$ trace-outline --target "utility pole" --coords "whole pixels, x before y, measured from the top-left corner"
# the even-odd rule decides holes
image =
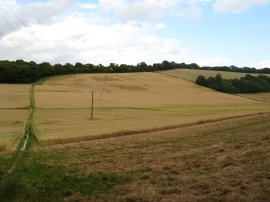
[[[93,119],[93,112],[94,98],[94,91],[92,91],[92,98],[91,111],[91,119]]]
[[[100,97],[100,101],[101,103],[103,92],[105,90],[106,76],[105,74],[105,76],[103,86],[101,90]]]

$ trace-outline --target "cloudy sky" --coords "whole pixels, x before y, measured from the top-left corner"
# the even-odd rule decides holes
[[[28,61],[32,60],[38,62],[48,61],[52,63],[73,63],[78,62],[99,64],[118,63],[135,64],[144,61],[150,64],[165,60],[190,63],[194,62],[200,65],[230,65],[264,67],[270,67],[270,0],[83,0],[0,0],[0,60],[6,59],[10,60],[23,59]]]

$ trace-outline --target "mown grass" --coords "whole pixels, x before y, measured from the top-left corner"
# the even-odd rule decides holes
[[[82,173],[76,168],[69,169],[62,166],[52,168],[42,163],[43,159],[37,154],[29,150],[24,153],[23,157],[18,161],[15,170],[10,174],[8,178],[4,180],[0,186],[0,197],[2,202],[9,201],[63,201],[63,199],[76,201],[87,200],[87,196],[95,196],[101,194],[109,194],[115,186],[128,182],[128,177],[120,174],[100,172],[98,173],[93,173],[86,175]]]

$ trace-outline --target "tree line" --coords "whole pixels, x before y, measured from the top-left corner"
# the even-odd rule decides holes
[[[270,74],[270,68],[266,68],[260,69],[245,67],[241,68],[235,66],[231,66],[209,67],[207,66],[201,67],[195,63],[188,64],[165,61],[161,63],[156,63],[152,65],[149,65],[144,62],[139,63],[136,65],[119,64],[111,63],[110,65],[106,66],[100,64],[98,65],[77,63],[74,65],[69,63],[63,64],[52,64],[45,62],[38,64],[32,61],[28,62],[21,60],[11,61],[5,60],[0,62],[0,83],[30,83],[35,81],[41,78],[50,76],[59,75],[69,74],[84,73],[117,73],[140,72],[150,72],[167,70],[176,69],[191,69],[212,70],[227,71],[234,72],[257,73],[263,73]]]
[[[249,74],[239,79],[223,79],[221,75],[222,74],[217,74],[216,77],[209,77],[208,79],[201,75],[197,77],[196,83],[203,86],[214,89],[215,90],[227,93],[253,93],[266,92],[270,92],[270,77],[263,75],[253,76]]]

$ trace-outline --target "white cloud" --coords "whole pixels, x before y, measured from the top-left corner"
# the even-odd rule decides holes
[[[257,6],[264,5],[269,3],[269,0],[217,0],[213,5],[214,10],[217,12],[225,13],[226,12],[238,13],[244,11],[245,11],[255,6]]]
[[[167,28],[167,25],[164,23],[160,23],[156,24],[154,28],[158,30],[162,30]]]
[[[17,30],[21,28],[25,25],[28,25],[32,23],[39,23],[37,24],[47,23],[51,22],[54,18],[56,16],[75,7],[77,5],[73,1],[69,0],[52,0],[44,2],[34,2],[22,4],[14,0],[0,0],[0,31],[1,29],[0,37],[6,34]]]
[[[149,63],[165,60],[173,60],[178,61],[187,55],[188,50],[182,46],[180,40],[157,36],[154,32],[155,27],[147,26],[142,26],[137,23],[131,22],[108,25],[103,25],[97,22],[90,21],[88,16],[78,15],[76,16],[63,18],[48,24],[33,24],[27,28],[23,28],[15,32],[11,33],[0,39],[0,51],[1,59],[7,59],[14,60],[21,58],[28,60],[33,60],[39,62],[45,61],[65,63],[68,62],[74,63],[78,61],[85,63],[106,64],[111,62],[120,63],[136,64],[142,61]],[[43,45],[33,39],[32,35],[29,34],[28,30],[32,33],[46,45],[46,50]],[[22,36],[26,39],[25,41]]]
[[[263,68],[266,67],[270,68],[270,60],[264,60],[266,61],[261,61],[259,64],[261,65],[259,66]]]
[[[171,16],[169,15],[179,16],[179,13],[186,13],[187,17],[192,19],[197,18],[201,15],[202,11],[200,7],[201,3],[207,2],[210,0],[132,0],[134,1],[126,0],[99,0],[99,4],[102,9],[107,10],[114,12],[119,19],[124,22],[131,21],[153,21],[165,16]]]
[[[137,21],[154,20],[161,17],[162,16],[170,14],[171,12],[177,4],[178,0],[167,1],[165,0],[136,0],[132,1],[122,0],[99,0],[101,8],[109,10],[112,10],[120,20],[125,22],[129,21],[133,21],[135,20]]]
[[[193,58],[193,61],[197,61],[197,63],[201,66],[225,66],[233,64],[235,64],[235,62],[230,59],[221,57],[214,57],[212,58],[203,58],[205,59],[199,58],[198,58],[194,60]],[[192,62],[192,60],[188,61],[191,62]]]
[[[98,5],[96,4],[88,4],[82,3],[84,4],[79,3],[79,5],[78,3],[79,7],[86,9],[97,9],[98,7]]]
[[[203,12],[202,8],[198,5],[197,4],[193,4],[184,12],[184,16],[189,19],[193,20],[197,20],[198,19],[202,16]]]

